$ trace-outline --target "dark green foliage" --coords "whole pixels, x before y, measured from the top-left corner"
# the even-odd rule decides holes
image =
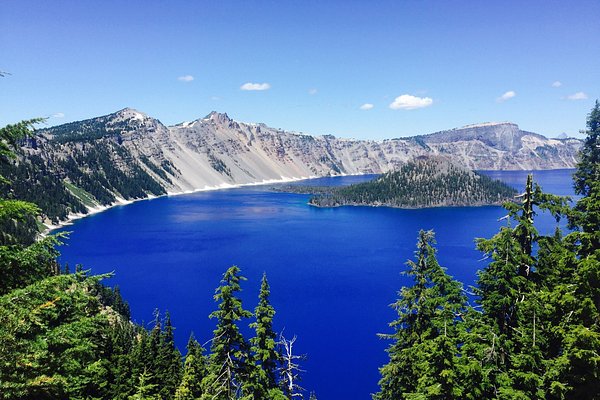
[[[387,206],[405,208],[415,208],[449,206],[471,206],[493,204],[499,204],[513,196],[516,192],[506,184],[475,172],[460,167],[442,158],[424,158],[417,159],[402,166],[397,171],[389,172],[370,182],[336,188],[330,188],[328,192],[322,192],[318,195],[311,198],[308,204],[324,207],[332,207],[344,205],[358,205]]]
[[[579,161],[574,178],[574,185],[575,193],[584,196],[577,203],[570,219],[571,226],[579,229],[582,233],[578,238],[581,242],[581,250],[585,255],[592,254],[600,248],[600,104],[597,100],[587,119],[587,136],[579,155]]]
[[[166,193],[162,185],[149,174],[122,143],[121,132],[132,129],[133,120],[123,121],[108,120],[104,117],[99,119],[72,123],[44,130],[40,135],[27,142],[17,142],[25,135],[32,135],[31,126],[39,120],[28,121],[2,128],[2,153],[0,157],[4,162],[10,153],[15,160],[0,163],[0,175],[9,179],[0,178],[0,189],[11,197],[35,203],[40,209],[43,217],[55,224],[64,219],[71,213],[87,213],[86,206],[107,205],[114,203],[117,196],[127,199],[145,198],[149,195],[161,195]],[[173,170],[168,162],[163,162],[161,168],[143,156],[139,159],[151,171],[166,182],[170,181],[165,170]],[[8,146],[22,144],[24,149],[18,149],[16,159],[12,152],[7,152]],[[10,224],[3,231],[11,230]]]
[[[380,336],[393,340],[393,344],[387,350],[391,361],[380,369],[382,376],[380,381],[381,391],[373,397],[379,399],[417,398],[442,399],[463,398],[457,369],[458,359],[459,318],[466,310],[466,298],[459,283],[451,278],[437,262],[435,255],[433,231],[420,231],[415,256],[416,260],[408,262],[409,270],[405,273],[413,278],[413,286],[401,288],[399,300],[391,306],[398,312],[398,319],[389,325],[396,331],[392,334]]]
[[[192,333],[187,345],[187,350],[181,382],[176,391],[175,396],[175,400],[194,400],[201,397],[202,393],[201,383],[203,378],[206,374],[207,362],[206,358],[203,354],[204,350],[198,342],[197,342]]]
[[[9,158],[15,158],[14,150],[18,145],[19,141],[25,138],[30,137],[33,135],[34,126],[44,121],[43,117],[34,119],[27,120],[0,128],[0,159]]]
[[[154,325],[150,332],[142,331],[133,351],[134,364],[132,369],[134,376],[139,377],[146,373],[145,379],[154,389],[150,388],[146,391],[148,395],[153,395],[163,399],[170,399],[174,398],[176,389],[179,384],[181,379],[182,365],[181,355],[174,343],[173,329],[168,312],[163,322],[160,317],[160,313],[156,309]]]
[[[254,314],[256,321],[249,326],[255,329],[255,336],[250,340],[251,344],[251,349],[256,365],[253,378],[255,380],[257,391],[262,391],[262,393],[255,393],[255,396],[264,396],[266,391],[277,388],[278,386],[277,382],[279,366],[281,362],[281,358],[276,341],[277,336],[273,329],[273,318],[275,314],[275,310],[269,301],[270,289],[267,279],[266,274],[263,274],[259,296],[259,302],[255,310]]]
[[[594,106],[587,118],[587,129],[585,132],[587,136],[580,151],[578,164],[576,173],[574,175],[574,184],[575,192],[583,196],[589,196],[593,189],[593,183],[600,180],[600,103],[597,99]]]
[[[139,376],[137,385],[135,389],[135,393],[127,398],[130,400],[159,400],[162,398],[154,393],[158,392],[157,384],[151,383],[154,377],[145,370],[139,375]]]
[[[11,196],[34,203],[39,206],[45,216],[53,223],[66,219],[69,213],[82,213],[88,211],[83,203],[64,187],[61,176],[54,170],[38,155],[31,155],[24,159],[22,153],[18,163],[0,165],[0,171],[11,180],[12,184],[2,186],[1,190],[11,194]]]
[[[18,142],[33,135],[33,126],[44,119],[34,119],[0,128],[0,245],[29,245],[35,240],[38,229],[37,230],[36,218],[40,211],[35,204],[15,198],[10,192],[11,178],[10,174],[6,174],[5,167],[9,164],[9,160],[16,158],[15,152]]]
[[[59,254],[55,247],[60,244],[60,237],[54,236],[49,236],[33,244],[26,247],[18,245],[6,246],[0,246],[0,275],[2,278],[0,281],[0,295],[4,295],[12,290],[24,287],[42,279],[50,276],[58,274],[59,270],[56,258]]]
[[[275,314],[275,310],[269,301],[270,291],[270,287],[267,280],[266,274],[263,274],[259,296],[259,302],[254,314],[256,321],[249,326],[254,328],[256,333],[255,337],[251,339],[252,348],[256,361],[265,373],[267,387],[272,388],[276,387],[276,381],[278,366],[281,360],[281,356],[277,348],[276,337],[277,336],[273,329],[273,318]]]
[[[0,297],[0,398],[8,399],[29,398],[43,399],[48,398],[69,398],[100,397],[103,393],[102,383],[105,379],[109,367],[105,352],[108,346],[107,337],[101,333],[109,328],[111,321],[119,317],[106,311],[96,297],[97,279],[78,275],[61,275],[43,280]]]
[[[217,289],[214,298],[218,305],[218,309],[209,315],[217,320],[217,326],[215,330],[211,346],[211,353],[206,377],[202,381],[203,394],[202,399],[227,399],[241,397],[249,394],[246,387],[250,382],[250,377],[253,367],[250,357],[249,345],[240,332],[237,324],[244,319],[250,317],[251,313],[243,309],[241,301],[236,295],[241,291],[240,282],[247,279],[240,275],[240,269],[236,266],[232,266],[225,273],[220,285]]]
[[[163,333],[162,331],[160,346],[158,352],[158,364],[157,373],[158,379],[161,383],[159,394],[161,398],[168,399],[174,398],[175,392],[182,378],[182,357],[180,351],[175,347],[174,334],[174,329],[172,325],[169,313],[167,311],[165,319]]]
[[[123,147],[109,140],[94,142],[93,145],[69,148],[73,155],[62,160],[56,160],[66,176],[72,183],[90,193],[103,205],[110,204],[116,200],[112,192],[120,194],[125,199],[145,198],[148,193],[156,195],[164,194],[165,192],[161,185],[137,164],[130,162],[126,169],[117,167],[116,160],[124,161],[132,159],[131,153]]]
[[[46,133],[52,136],[52,140],[59,143],[70,143],[68,142],[81,143],[92,142],[98,139],[109,138],[119,142],[122,140],[121,133],[130,129],[131,120],[124,120],[116,121],[108,116],[81,121],[77,121],[50,128],[45,130]]]
[[[40,210],[35,204],[20,200],[14,200],[0,199],[0,246],[15,245],[15,244],[28,245],[32,244],[37,237],[39,230],[37,220]]]

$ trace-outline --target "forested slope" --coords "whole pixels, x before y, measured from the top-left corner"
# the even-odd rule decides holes
[[[309,204],[321,207],[332,207],[348,205],[385,206],[403,208],[416,208],[450,206],[476,206],[500,204],[511,199],[517,192],[505,184],[476,172],[461,167],[442,157],[420,157],[401,166],[397,170],[386,173],[372,181],[343,187],[335,187],[317,194],[309,199]]]

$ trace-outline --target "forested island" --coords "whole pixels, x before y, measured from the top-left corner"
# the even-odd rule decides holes
[[[516,193],[514,189],[501,181],[492,179],[478,172],[472,171],[458,165],[443,157],[422,156],[400,166],[397,170],[386,173],[371,181],[342,187],[326,187],[290,185],[275,189],[281,191],[314,195],[309,200],[310,205],[321,207],[335,207],[348,205],[361,206],[382,206],[404,208],[498,205],[513,198]]]
[[[570,199],[545,193],[529,176],[517,201],[505,203],[507,222],[492,238],[477,239],[477,247],[485,256],[485,265],[479,273],[472,303],[461,283],[453,279],[437,261],[433,231],[419,231],[414,259],[409,261],[404,272],[413,279],[412,285],[400,288],[397,300],[391,305],[398,315],[382,338],[389,340],[389,362],[380,368],[379,391],[372,397],[376,400],[413,399],[600,399],[600,104],[597,100],[587,119],[587,134],[574,177],[575,193],[581,197],[573,205]],[[108,288],[100,282],[109,276],[92,276],[79,266],[73,271],[58,262],[57,244],[67,239],[62,235],[41,237],[35,229],[40,208],[3,190],[0,200],[0,399],[219,399],[301,399],[310,395],[298,386],[301,356],[292,353],[293,340],[276,335],[271,325],[276,312],[269,302],[270,288],[265,276],[254,313],[243,307],[239,294],[244,279],[236,265],[226,271],[214,295],[215,310],[210,316],[216,322],[208,351],[192,336],[184,357],[174,345],[173,326],[167,313],[163,319],[158,312],[150,329],[132,322],[128,307],[117,288]],[[12,158],[20,140],[33,134],[34,120],[0,128],[0,163]],[[563,232],[559,224],[554,232],[545,236],[536,230],[536,214],[549,211],[557,220],[568,220],[569,231]],[[251,329],[249,338],[241,334],[241,324],[248,324]],[[6,186],[12,185],[7,178],[0,176]]]

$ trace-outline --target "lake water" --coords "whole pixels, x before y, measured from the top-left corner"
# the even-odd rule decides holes
[[[474,237],[492,237],[502,224],[496,220],[506,214],[501,207],[477,207],[406,210],[388,208],[350,207],[319,209],[307,205],[308,196],[273,192],[267,187],[241,188],[154,199],[115,208],[77,221],[65,229],[72,232],[67,246],[63,246],[61,260],[73,266],[79,262],[94,273],[116,272],[107,284],[119,285],[136,321],[151,321],[153,309],[169,310],[176,329],[177,344],[183,350],[191,330],[202,343],[211,338],[215,322],[207,317],[216,307],[212,297],[224,271],[235,263],[249,280],[243,284],[242,298],[246,309],[255,309],[262,271],[267,273],[271,288],[271,301],[277,311],[275,329],[284,331],[286,337],[297,335],[296,350],[307,355],[302,386],[315,391],[319,399],[367,399],[378,389],[379,367],[388,361],[385,349],[390,342],[378,338],[376,333],[391,333],[387,324],[396,317],[388,305],[395,301],[399,289],[409,281],[399,274],[405,270],[405,261],[412,257],[419,229],[435,229],[438,245],[438,259],[451,275],[468,285],[474,284],[477,270],[483,268],[482,255],[474,249]],[[572,195],[571,170],[535,171],[534,177],[548,193]],[[527,171],[487,173],[520,189],[524,186]],[[363,181],[367,177],[337,177],[311,180],[309,184],[336,185]],[[551,218],[541,216],[541,232],[551,232],[556,224]]]

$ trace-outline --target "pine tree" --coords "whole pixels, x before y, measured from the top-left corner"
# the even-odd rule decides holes
[[[259,296],[259,302],[254,313],[256,320],[249,326],[255,329],[255,337],[250,340],[252,345],[251,350],[257,365],[254,379],[261,391],[265,392],[271,389],[277,388],[277,373],[279,365],[281,361],[281,355],[278,350],[276,340],[276,334],[273,330],[273,318],[275,314],[275,310],[269,302],[270,288],[267,279],[266,274],[263,274]]]
[[[226,399],[237,398],[249,395],[243,391],[243,387],[249,383],[252,366],[249,351],[249,345],[239,331],[238,322],[253,315],[248,311],[243,309],[241,300],[236,295],[241,289],[240,282],[247,279],[240,275],[240,269],[236,266],[232,266],[225,273],[220,285],[217,289],[214,298],[218,305],[218,309],[211,313],[209,317],[217,319],[217,326],[213,334],[211,353],[207,370],[207,375],[202,382],[203,395],[201,399]]]
[[[588,116],[587,123],[586,138],[579,154],[579,160],[574,178],[574,188],[576,194],[583,196],[577,203],[570,221],[572,227],[578,228],[583,232],[577,237],[581,242],[579,253],[583,255],[591,254],[600,248],[600,102],[596,100],[595,105]]]
[[[170,314],[166,312],[163,332],[161,333],[157,359],[157,377],[160,384],[160,388],[159,395],[164,399],[172,399],[181,380],[182,369],[181,358],[181,354],[175,345],[173,327],[171,321]]]
[[[412,277],[414,284],[410,287],[403,287],[399,293],[399,298],[392,306],[398,313],[398,319],[389,324],[396,333],[381,336],[395,341],[387,350],[391,361],[380,369],[382,377],[379,383],[382,390],[373,397],[378,400],[414,397],[419,398],[444,399],[461,398],[461,390],[458,380],[457,354],[458,350],[459,323],[458,316],[462,314],[466,307],[466,298],[459,283],[451,278],[438,263],[435,256],[433,231],[420,231],[415,255],[416,261],[408,261],[409,270],[406,274]]]
[[[575,193],[583,196],[577,203],[569,218],[570,227],[577,230],[565,236],[564,241],[567,248],[562,257],[555,257],[565,268],[565,275],[554,288],[549,304],[557,313],[552,340],[556,349],[556,357],[548,361],[549,367],[545,377],[552,398],[600,399],[600,105],[597,100],[587,119],[587,135],[580,153],[580,158],[574,178]]]
[[[198,342],[197,342],[192,334],[189,339],[187,346],[187,352],[181,382],[175,394],[175,400],[192,400],[199,399],[202,394],[201,382],[206,373],[206,359],[203,354],[204,350]]]
[[[129,400],[160,400],[160,397],[155,394],[158,390],[156,384],[151,383],[152,379],[151,374],[144,370],[139,376],[135,394],[131,396],[129,396]]]

